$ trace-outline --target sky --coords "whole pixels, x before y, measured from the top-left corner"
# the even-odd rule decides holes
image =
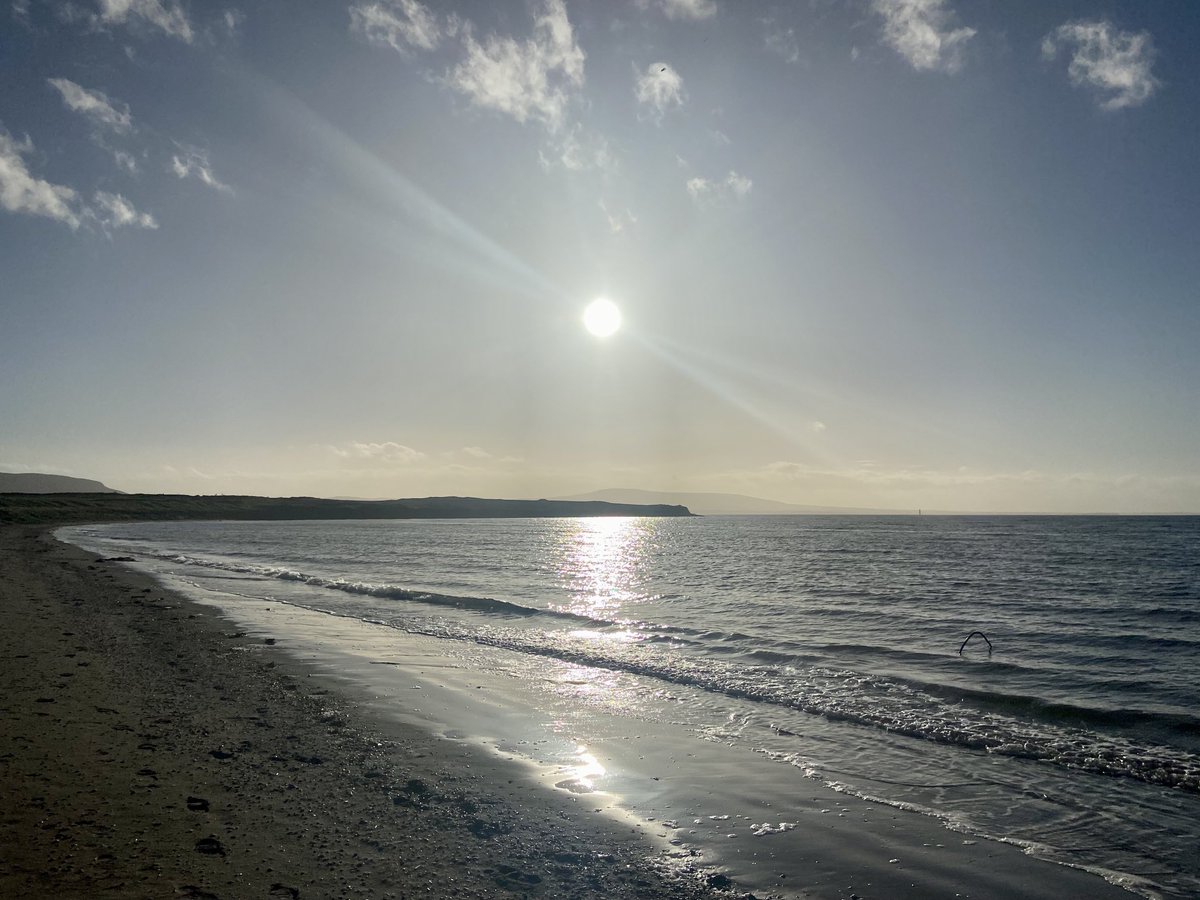
[[[780,3],[725,0],[508,0],[438,3],[415,0],[5,0],[0,10],[0,469],[95,477],[124,491],[382,497],[455,494],[539,498],[610,488],[734,492],[801,504],[1016,512],[1200,512],[1200,4],[1151,0],[857,0]],[[621,309],[622,327],[606,339],[588,333],[582,313],[599,296]]]

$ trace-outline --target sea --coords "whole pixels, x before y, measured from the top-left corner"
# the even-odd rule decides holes
[[[781,773],[932,819],[952,833],[1004,840],[1046,860],[1093,870],[1148,898],[1200,895],[1200,517],[717,516],[713,517],[261,522],[187,522],[91,525],[60,529],[59,536],[107,556],[131,556],[161,576],[227,602],[265,600],[370,623],[382,633],[423,635],[454,654],[499,651],[529,674],[557,666],[602,673],[638,686],[603,697],[608,713],[647,723],[668,718],[699,740],[738,746]]]

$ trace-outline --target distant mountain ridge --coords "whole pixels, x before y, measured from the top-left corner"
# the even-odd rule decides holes
[[[622,503],[683,505],[696,515],[901,515],[916,514],[916,509],[896,509],[845,507],[791,504],[739,494],[696,492],[663,492],[624,488],[610,488],[563,498],[572,501],[593,500]]]
[[[61,475],[39,473],[10,473],[0,472],[0,493],[98,493],[117,494],[124,493],[95,480]]]

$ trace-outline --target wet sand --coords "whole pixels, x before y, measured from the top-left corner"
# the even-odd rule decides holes
[[[412,705],[410,675],[389,693],[383,673],[438,666],[437,649],[387,640],[392,658],[367,633],[374,625],[251,601],[224,615],[213,604],[193,602],[114,562],[105,562],[34,529],[0,528],[0,716],[0,788],[6,801],[0,820],[0,896],[113,897],[659,897],[746,896],[747,884],[762,896],[872,898],[1132,897],[1097,876],[1030,858],[1011,846],[955,835],[926,817],[834,794],[811,782],[787,806],[796,829],[764,839],[762,858],[733,841],[724,852],[696,856],[656,838],[657,827],[594,811],[601,798],[547,788],[547,777],[477,742],[437,737],[437,722],[398,711]],[[671,771],[674,737],[667,735],[656,759],[648,736],[613,768],[637,774],[644,786],[682,779],[710,803],[771,805],[777,763],[764,773],[764,799],[721,797],[729,762],[720,751],[689,753],[686,771]],[[501,724],[506,691],[481,690],[469,667],[449,668],[423,683],[421,706],[437,707],[490,724],[493,733],[522,731]],[[329,628],[362,629],[350,639],[321,644]]]
[[[696,875],[668,873],[650,860],[658,850],[627,827],[581,812],[569,799],[540,789],[486,754],[415,730],[376,732],[349,700],[311,686],[307,672],[260,639],[240,635],[213,610],[170,595],[150,580],[28,528],[4,527],[0,529],[0,835],[0,896],[89,897],[635,897],[695,898],[713,896]]]

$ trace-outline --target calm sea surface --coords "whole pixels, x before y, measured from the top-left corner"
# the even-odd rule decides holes
[[[737,737],[770,758],[844,791],[936,816],[953,828],[1016,842],[1049,859],[1137,876],[1148,894],[1200,896],[1200,553],[1200,518],[1004,517],[713,517],[692,519],[571,519],[259,523],[154,523],[66,528],[61,536],[109,555],[131,555],[203,587],[229,594],[279,600],[444,638],[578,663],[702,690],[704,701],[688,714],[697,730],[741,722]],[[983,630],[993,647],[976,638],[959,654],[964,638]]]

